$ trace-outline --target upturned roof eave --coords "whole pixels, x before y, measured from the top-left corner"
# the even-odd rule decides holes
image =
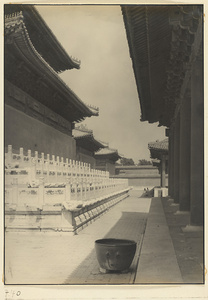
[[[118,154],[118,152],[116,151],[112,151],[108,153],[101,153],[103,152],[99,153],[100,152],[94,154],[95,158],[100,159],[110,159],[114,161],[116,161],[120,158],[122,157]],[[100,151],[103,149],[99,150]]]
[[[32,42],[37,46],[39,42],[39,34],[43,35],[45,38],[43,43],[47,43],[49,48],[50,48],[50,52],[43,49],[42,53],[41,53],[45,60],[49,62],[53,67],[56,72],[62,72],[66,70],[75,68],[80,69],[81,62],[79,60],[69,56],[65,50],[55,36],[46,23],[40,15],[36,8],[32,5],[23,4],[6,4],[5,7],[5,13],[9,13],[11,11],[13,15],[18,12],[22,12],[26,23],[30,24],[34,27],[32,31],[33,35]],[[52,56],[54,58],[51,58],[51,54]]]
[[[46,76],[46,78],[51,80],[57,87],[62,93],[62,95],[64,94],[66,99],[73,98],[73,103],[81,113],[82,115],[72,121],[79,121],[86,117],[97,116],[98,114],[98,109],[96,110],[91,108],[87,105],[80,99],[78,97],[66,84],[58,75],[54,70],[44,59],[37,51],[33,45],[31,41],[25,25],[23,19],[24,18],[20,18],[17,25],[18,30],[14,31],[15,24],[7,24],[7,18],[5,21],[5,41],[8,36],[12,36],[12,42],[17,51],[21,57],[26,63],[28,65],[32,68],[36,70],[36,72],[40,74],[40,76]],[[67,98],[67,93],[70,97]]]
[[[132,40],[131,27],[126,9],[126,6],[122,5],[121,4],[121,9],[123,17],[125,29],[126,29],[126,34],[129,47],[129,50],[130,56],[132,60],[132,66],[134,71],[136,84],[140,104],[141,114],[140,120],[143,121],[148,121],[146,117],[146,116],[143,99],[139,86],[139,83],[137,69],[135,59],[133,44]]]
[[[86,141],[84,142],[89,143],[93,145],[94,145],[96,150],[94,151],[97,151],[102,148],[104,148],[104,147],[99,141],[94,138],[92,134],[85,134],[87,135],[79,136],[74,136],[74,138],[78,143],[81,139],[81,141]]]

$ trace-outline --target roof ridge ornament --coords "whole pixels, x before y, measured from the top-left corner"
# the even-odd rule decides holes
[[[10,14],[5,14],[5,19],[14,18],[22,17],[23,19],[23,12],[21,11],[17,12],[14,12]]]
[[[78,58],[71,56],[69,57],[76,63],[80,65],[81,64],[81,60],[78,59]]]

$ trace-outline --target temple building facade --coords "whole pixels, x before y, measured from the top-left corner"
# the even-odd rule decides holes
[[[198,228],[204,224],[204,103],[203,38],[203,5],[159,5],[129,6],[122,6],[122,10],[129,48],[138,91],[141,109],[141,120],[151,123],[158,122],[160,126],[166,127],[166,134],[169,138],[169,148],[168,152],[169,160],[169,196],[173,198],[175,203],[178,203],[180,212],[190,212],[190,228],[198,226]]]
[[[63,71],[75,68],[80,69],[80,61],[68,55],[51,31],[39,14],[33,5],[5,5],[5,84],[4,88],[5,98],[5,147],[11,144],[14,150],[22,147],[25,149],[31,149],[32,153],[36,151],[51,155],[57,155],[61,157],[67,157],[71,159],[76,159],[76,142],[72,135],[72,131],[76,122],[80,122],[87,117],[98,116],[98,109],[87,105],[62,81],[58,74]]]
[[[98,170],[96,164],[95,152],[106,146],[94,138],[92,131],[75,128],[76,124],[91,116],[98,116],[98,108],[89,106],[82,101],[65,83],[59,76],[60,72],[80,67],[80,61],[69,56],[58,41],[33,5],[12,5],[5,5],[5,84],[4,88],[5,98],[5,186],[4,194],[5,214],[5,232],[13,231],[18,232],[26,231],[63,232],[74,235],[86,225],[103,213],[108,209],[127,197],[129,189],[127,180],[110,178],[109,172]]]

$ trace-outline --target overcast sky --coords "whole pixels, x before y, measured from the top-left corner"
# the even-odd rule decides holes
[[[72,6],[67,5],[55,6],[52,5],[48,6],[36,6],[39,12],[69,55],[73,56],[81,60],[81,66],[80,70],[70,70],[63,72],[60,76],[83,102],[99,107],[99,117],[86,118],[83,124],[87,124],[88,128],[93,130],[95,138],[109,143],[109,147],[118,149],[119,153],[131,159],[132,157],[136,164],[140,158],[150,159],[148,147],[148,142],[165,139],[165,127],[159,127],[155,124],[140,121],[140,105],[128,47],[124,25],[120,6],[100,6],[90,5],[86,6],[82,5]]]

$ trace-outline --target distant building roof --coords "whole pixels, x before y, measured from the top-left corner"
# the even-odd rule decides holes
[[[118,153],[117,150],[112,149],[105,147],[107,148],[100,149],[97,153],[96,151],[96,155],[103,155],[115,153]]]
[[[156,159],[160,159],[161,157],[161,155],[167,155],[168,153],[169,143],[169,139],[167,138],[163,139],[165,140],[159,141],[151,142],[148,144],[148,148],[149,148],[151,154],[151,158]]]
[[[151,149],[164,151],[168,151],[169,139],[167,138],[163,139],[165,140],[159,141],[151,142],[148,144],[148,148]]]
[[[95,153],[95,158],[100,159],[107,159],[111,160],[115,162],[116,161],[120,158],[122,157],[119,155],[117,150],[116,149],[112,149],[108,147],[106,147],[101,149]]]
[[[95,138],[93,134],[93,131],[83,126],[78,126],[73,130],[72,134],[76,141],[77,146],[81,147],[92,152],[98,151],[100,148],[104,148],[105,146],[103,143],[96,139]]]
[[[80,129],[76,127],[73,129],[73,135],[75,139],[83,138],[84,137],[89,136],[93,136],[93,131],[91,130],[86,130]]]

